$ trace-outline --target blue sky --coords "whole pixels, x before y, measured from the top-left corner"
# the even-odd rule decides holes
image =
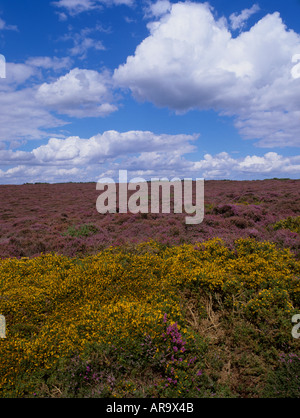
[[[5,58],[6,78],[0,77],[0,184],[20,184],[28,182],[96,181],[102,177],[118,178],[118,171],[127,169],[130,177],[166,177],[251,180],[278,177],[299,178],[300,166],[300,0],[281,1],[213,0],[209,2],[165,0],[0,0],[0,52]]]

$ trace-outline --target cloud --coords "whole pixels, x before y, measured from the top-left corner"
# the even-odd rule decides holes
[[[159,17],[165,14],[171,10],[171,4],[169,0],[159,0],[154,3],[150,3],[150,4],[147,9],[146,16],[151,17]]]
[[[80,170],[76,168],[65,169],[65,168],[50,167],[34,166],[29,167],[25,165],[19,165],[5,171],[0,169],[0,182],[3,184],[22,184],[28,182],[28,183],[43,182],[55,183],[62,182],[74,181],[75,177],[79,181],[84,179],[86,174],[84,170]]]
[[[135,0],[59,0],[51,3],[55,6],[61,9],[65,9],[71,16],[77,15],[81,13],[86,12],[97,9],[101,9],[103,5],[104,6],[124,5],[131,6],[133,5]],[[67,16],[63,13],[59,13],[60,19],[65,20]]]
[[[18,31],[18,27],[15,25],[8,25],[1,17],[0,19],[0,30],[7,30]]]
[[[134,55],[128,57],[126,63],[116,69],[113,76],[116,83],[123,88],[130,89],[135,99],[142,101],[149,101],[160,107],[167,107],[178,113],[183,113],[193,109],[205,110],[212,109],[223,115],[235,116],[235,125],[246,139],[257,139],[256,145],[264,147],[300,145],[300,127],[299,112],[300,82],[291,75],[292,64],[291,59],[300,49],[300,36],[292,30],[288,30],[277,12],[265,16],[247,31],[241,32],[237,37],[233,38],[225,18],[216,20],[209,5],[205,3],[186,2],[173,4],[169,13],[163,15],[157,20],[148,24],[150,34],[137,47]],[[259,121],[264,121],[260,127]]]
[[[5,170],[0,170],[0,183],[17,183],[43,181],[53,182],[74,180],[76,174],[76,181],[95,181],[111,172],[126,168],[137,175],[142,172],[146,175],[147,171],[155,175],[159,167],[169,174],[171,170],[178,172],[191,164],[183,159],[182,154],[195,151],[196,147],[192,144],[197,140],[198,135],[178,135],[156,134],[149,131],[131,131],[127,132],[107,131],[87,139],[76,137],[69,137],[65,139],[50,138],[47,144],[38,147],[29,152],[6,150],[0,150],[0,165],[12,167]]]
[[[76,68],[58,78],[58,74],[70,67],[72,62],[69,57],[41,57],[29,57],[24,64],[6,62],[6,79],[2,79],[0,85],[0,141],[11,142],[36,139],[49,138],[49,129],[59,128],[70,123],[56,114],[80,118],[89,117],[105,117],[118,109],[114,102],[111,75],[106,71],[100,72],[89,70],[81,70]],[[60,130],[56,130],[56,137],[64,137]],[[53,81],[41,84],[41,81],[49,78]]]
[[[60,119],[55,116],[44,106],[36,99],[36,91],[40,83],[44,71],[51,74],[57,72],[70,65],[70,58],[44,57],[31,57],[24,64],[8,62],[6,64],[6,79],[1,80],[0,87],[0,141],[3,141],[15,143],[19,140],[26,140],[39,139],[49,137],[48,129],[58,128],[68,123]]]
[[[260,11],[260,7],[256,4],[255,4],[249,9],[245,9],[239,14],[235,13],[231,14],[229,18],[230,20],[231,26],[233,30],[240,29],[244,27],[246,22],[251,16],[259,11]]]
[[[64,139],[51,138],[47,144],[39,147],[32,151],[33,154],[40,163],[68,164],[75,165],[97,164],[104,161],[123,157],[130,154],[147,153],[157,150],[162,153],[182,154],[186,152],[192,152],[194,148],[189,141],[197,140],[197,136],[185,135],[156,135],[149,131],[131,131],[122,133],[115,131],[107,131],[102,134],[99,134],[88,139],[82,139],[78,137],[71,137]]]
[[[89,27],[81,29],[79,32],[71,32],[62,37],[62,41],[72,41],[74,46],[67,51],[73,56],[77,56],[81,59],[85,59],[89,50],[93,49],[98,51],[106,49],[102,42],[91,37],[92,32],[106,32],[109,30],[104,29],[101,25],[97,25],[94,27]]]
[[[5,169],[0,170],[0,183],[18,183],[42,181],[52,182],[71,181],[96,181],[101,177],[112,177],[117,179],[119,170],[128,170],[131,179],[138,176],[148,179],[155,177],[166,177],[170,180],[175,177],[186,178],[225,179],[258,179],[278,177],[289,177],[294,178],[300,174],[300,155],[291,157],[272,152],[268,152],[261,156],[257,155],[248,155],[244,157],[234,157],[225,151],[215,155],[205,154],[202,159],[197,159],[196,154],[197,149],[196,144],[199,135],[176,135],[158,134],[148,131],[131,131],[125,132],[107,131],[87,139],[76,136],[63,139],[57,138],[50,138],[46,144],[38,147],[29,152],[0,149],[0,163]],[[190,155],[189,160],[184,156]],[[194,152],[194,159],[190,158]]]
[[[100,41],[95,40],[89,37],[80,40],[74,39],[74,46],[69,50],[71,55],[75,56],[79,56],[80,59],[84,59],[87,55],[87,51],[90,49],[101,50],[105,50],[105,48],[102,42]]]
[[[7,88],[12,85],[16,85],[15,86],[23,84],[33,77],[37,76],[38,72],[36,68],[34,66],[26,64],[6,62],[6,77],[5,82],[2,82],[0,86],[0,90]]]
[[[35,91],[32,87],[19,90],[14,90],[10,89],[5,91],[0,91],[0,105],[1,109],[0,116],[0,140],[7,141],[39,139],[50,136],[47,129],[53,128],[57,128],[66,124],[67,122],[61,120],[54,116],[40,105],[35,98]]]
[[[203,160],[194,163],[194,170],[202,172],[204,178],[216,178],[214,179],[229,178],[240,179],[267,178],[281,176],[295,176],[299,175],[300,169],[300,156],[285,157],[273,152],[269,152],[262,156],[253,155],[235,159],[225,152],[223,152],[213,156],[209,154],[205,155]]]
[[[60,77],[55,81],[51,83],[44,83],[38,88],[36,96],[37,100],[45,106],[61,114],[79,118],[105,116],[117,110],[116,106],[110,102],[112,99],[111,86],[111,82],[109,74],[105,72],[100,73],[96,71],[75,68],[65,75]]]
[[[70,57],[64,57],[60,58],[56,57],[40,56],[36,57],[31,57],[27,59],[26,63],[28,66],[40,68],[45,69],[50,69],[56,71],[70,67],[71,63],[71,61]]]
[[[59,0],[52,3],[55,6],[59,8],[65,9],[70,15],[74,15],[79,14],[83,12],[90,11],[94,9],[99,7],[94,0]]]

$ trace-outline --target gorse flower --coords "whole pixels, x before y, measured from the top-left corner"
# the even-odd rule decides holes
[[[5,316],[7,324],[7,338],[0,344],[0,390],[1,394],[17,393],[21,396],[26,387],[26,380],[18,387],[19,377],[27,375],[38,369],[49,370],[60,358],[82,353],[89,344],[96,343],[115,346],[121,354],[124,346],[134,355],[161,362],[169,370],[176,365],[181,374],[176,377],[176,369],[169,377],[180,386],[179,391],[184,393],[181,383],[186,375],[184,369],[193,368],[198,359],[189,354],[189,346],[194,337],[184,317],[181,300],[181,291],[201,290],[206,294],[218,292],[231,310],[238,309],[252,321],[259,321],[273,308],[287,316],[299,305],[300,286],[299,279],[300,264],[289,250],[278,250],[274,244],[267,242],[257,242],[253,239],[237,240],[231,250],[219,238],[202,243],[167,247],[153,241],[141,244],[131,249],[124,247],[109,248],[94,256],[71,258],[56,254],[45,254],[32,259],[7,258],[0,261],[0,314]],[[84,372],[85,380],[96,380],[88,364]],[[113,375],[108,378],[110,386],[114,385]],[[199,367],[195,372],[199,376],[201,371]]]

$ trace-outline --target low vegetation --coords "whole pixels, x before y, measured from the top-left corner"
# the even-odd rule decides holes
[[[0,263],[0,313],[5,316],[7,323],[7,338],[0,340],[0,397],[260,397],[300,397],[300,367],[299,340],[292,337],[292,316],[300,311],[300,263],[292,252],[268,241],[258,241],[254,238],[238,239],[230,246],[220,239],[216,238],[203,242],[170,246],[154,241],[106,248],[94,255],[70,257],[53,252],[30,258],[4,258]]]

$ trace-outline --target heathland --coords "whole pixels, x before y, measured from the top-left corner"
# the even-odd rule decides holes
[[[259,397],[300,397],[300,349],[292,318],[300,312],[300,180],[274,179],[262,181],[205,181],[205,217],[200,225],[186,225],[184,214],[119,213],[99,214],[96,209],[96,200],[99,194],[94,183],[42,184],[28,184],[17,186],[0,186],[0,314],[6,318],[6,339],[0,339],[0,397]]]

